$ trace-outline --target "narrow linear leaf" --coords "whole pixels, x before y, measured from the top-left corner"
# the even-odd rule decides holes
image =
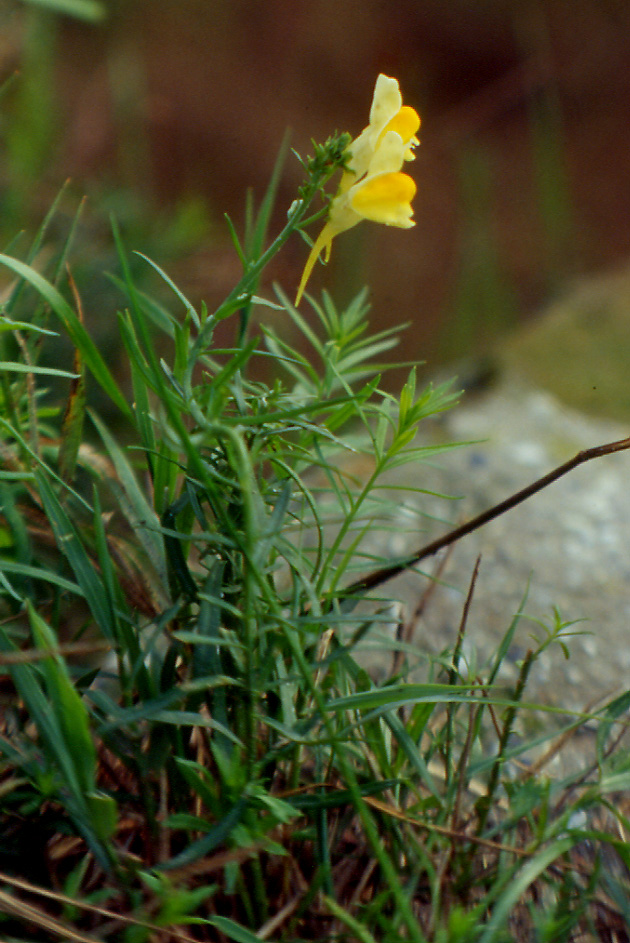
[[[13,320],[5,316],[0,316],[0,333],[17,330],[24,331],[29,331],[50,336],[59,336],[57,332],[43,328],[29,322]]]
[[[66,481],[71,481],[74,476],[79,449],[82,439],[85,411],[86,398],[85,369],[84,360],[79,348],[75,346],[74,357],[74,366],[75,376],[72,380],[62,422],[61,435],[58,463],[61,477]],[[74,279],[69,275],[70,283],[74,296],[80,322],[83,324],[84,320],[80,297]]]
[[[447,684],[432,683],[420,684],[408,684],[404,683],[356,693],[328,701],[326,705],[326,711],[357,710],[371,710],[399,706],[399,704],[426,701],[470,701],[474,686],[455,686]]]
[[[35,374],[55,376],[73,379],[77,379],[77,374],[60,369],[9,361],[7,362],[0,362],[0,369],[6,372],[15,373]]]
[[[54,653],[58,643],[53,631],[35,610],[31,602],[27,600],[27,610],[34,641],[36,646],[51,651],[50,656],[39,664],[44,677],[49,697],[50,709],[56,716],[59,727],[63,735],[69,755],[72,759],[77,778],[84,793],[94,791],[95,779],[96,753],[90,732],[87,710],[73,684],[64,661],[59,655]]]
[[[83,805],[83,793],[77,773],[55,713],[50,710],[50,705],[39,683],[39,676],[32,665],[13,665],[8,668],[19,695],[23,700],[33,721],[43,748],[49,760],[61,776],[65,785],[79,803]],[[0,651],[7,653],[14,653],[18,650],[0,625]]]
[[[162,580],[164,585],[167,586],[167,570],[163,536],[159,531],[160,524],[158,518],[139,485],[135,474],[128,460],[116,440],[98,416],[90,411],[90,418],[102,439],[114,466],[118,477],[118,495],[122,510],[135,534]]]
[[[40,251],[47,233],[54,218],[70,181],[66,180],[55,197],[38,230],[26,256],[26,263],[31,266]],[[20,278],[15,284],[12,289],[4,307],[7,314],[11,312],[20,297],[25,286],[25,278]]]
[[[116,641],[115,627],[112,623],[110,603],[102,578],[89,557],[73,524],[55,494],[46,476],[41,470],[37,469],[35,473],[40,496],[46,513],[53,529],[58,547],[67,558],[94,618],[105,637],[112,642]]]
[[[236,943],[260,943],[260,937],[251,931],[229,918],[220,916],[215,916],[206,922],[215,927]]]
[[[130,406],[122,393],[93,341],[68,303],[54,286],[31,267],[20,261],[4,254],[0,254],[0,264],[5,266],[30,283],[40,294],[63,324],[75,346],[81,350],[86,364],[107,395],[111,398],[124,415],[130,417],[132,413]]]
[[[207,855],[217,847],[225,842],[240,821],[247,805],[247,799],[241,798],[235,804],[225,817],[216,823],[208,833],[200,839],[190,844],[180,853],[156,868],[160,870],[170,870],[187,866],[193,862]]]
[[[172,280],[157,263],[153,262],[149,257],[140,252],[134,253],[150,265],[171,289],[184,306],[187,312],[195,324],[198,329],[200,326],[199,317],[191,302],[186,297]]]
[[[555,861],[568,851],[579,839],[570,836],[559,840],[543,850],[523,866],[518,873],[511,878],[508,886],[500,897],[493,910],[492,915],[478,943],[490,943],[498,939],[506,939],[503,935],[499,936],[506,927],[510,913],[532,883]]]
[[[56,586],[77,596],[82,597],[83,593],[78,585],[48,569],[41,568],[28,564],[19,563],[11,559],[5,559],[0,556],[0,573],[6,572],[21,576],[30,579],[42,580]]]
[[[67,15],[94,24],[101,22],[106,18],[107,12],[106,7],[98,0],[25,0],[25,1],[54,13]]]
[[[58,462],[60,475],[66,481],[72,481],[76,467],[77,459],[82,439],[86,401],[85,379],[84,372],[80,363],[80,356],[77,350],[75,362],[79,370],[78,374],[72,381],[62,423]]]

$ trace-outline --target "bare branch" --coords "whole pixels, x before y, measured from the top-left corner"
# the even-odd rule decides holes
[[[498,504],[483,512],[471,520],[421,548],[406,559],[390,566],[383,567],[352,583],[343,590],[343,597],[361,595],[379,586],[414,566],[424,559],[431,556],[505,513],[580,465],[588,461],[618,452],[630,449],[630,437],[614,442],[580,451],[571,459]]]

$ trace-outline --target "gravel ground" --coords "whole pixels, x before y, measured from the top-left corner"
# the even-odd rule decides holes
[[[437,653],[454,644],[476,559],[481,554],[481,564],[467,623],[464,655],[482,666],[495,650],[526,595],[523,613],[499,679],[509,686],[516,680],[520,661],[533,643],[531,636],[544,637],[544,630],[535,620],[551,625],[555,606],[564,620],[581,620],[571,629],[579,634],[567,639],[568,660],[558,644],[551,645],[536,662],[527,687],[527,699],[576,712],[630,687],[630,649],[627,643],[630,621],[630,451],[589,461],[523,503],[460,541],[450,553],[422,615],[416,619],[413,613],[430,580],[417,573],[404,573],[378,592],[403,602],[404,618],[413,621],[413,643],[419,652]],[[434,522],[425,534],[403,535],[403,512],[400,531],[389,537],[387,550],[393,557],[423,544],[469,518],[509,496],[572,457],[577,451],[625,437],[629,431],[614,422],[584,417],[559,403],[549,394],[506,381],[483,395],[471,396],[446,416],[436,435],[450,441],[482,440],[439,456],[434,467],[410,466],[400,474],[415,477],[414,483],[449,494],[463,496],[458,502],[430,501],[427,509],[443,522]],[[370,662],[375,671],[384,670],[385,660],[372,652]],[[424,572],[434,572],[440,557],[423,562]]]

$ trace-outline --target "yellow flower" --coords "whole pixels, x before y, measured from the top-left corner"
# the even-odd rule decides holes
[[[401,172],[404,161],[414,159],[413,149],[419,142],[416,136],[421,120],[413,107],[403,106],[398,81],[380,73],[377,80],[371,108],[369,125],[348,147],[349,157],[336,195],[331,203],[328,220],[312,248],[305,266],[294,304],[298,305],[314,265],[323,250],[328,261],[334,237],[365,219],[403,228],[415,226],[411,204],[417,187],[411,177]]]

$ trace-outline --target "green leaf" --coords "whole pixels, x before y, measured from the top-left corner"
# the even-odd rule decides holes
[[[67,809],[77,828],[85,838],[102,867],[109,869],[112,860],[98,835],[103,821],[92,821],[92,814],[86,796],[86,786],[93,791],[95,766],[93,743],[85,739],[87,714],[85,708],[68,678],[63,677],[65,666],[51,654],[51,660],[44,660],[44,672],[53,689],[61,687],[60,700],[56,701],[42,690],[39,669],[35,670],[32,665],[11,665],[9,671],[18,692],[25,704],[35,727],[48,765],[40,774],[50,781],[50,795],[58,790],[59,799]],[[0,651],[15,652],[16,648],[0,624]],[[41,630],[41,638],[50,637],[51,629],[35,614],[33,625],[35,635]],[[78,729],[69,729],[74,723]],[[60,781],[64,788],[58,789]],[[76,751],[85,751],[81,755]]]
[[[203,777],[209,777],[209,772],[194,761],[185,759],[180,757],[175,757],[174,760],[178,769],[188,785],[201,800],[206,807],[210,810],[214,810],[217,803],[217,797],[208,782],[205,781]]]
[[[31,265],[37,257],[44,242],[44,240],[57,211],[69,182],[67,180],[60,189],[52,203],[37,232],[26,257],[26,263]],[[20,278],[12,288],[5,305],[5,311],[7,314],[11,312],[21,295],[24,288],[25,282],[25,278]]]
[[[279,150],[266,192],[261,203],[255,225],[249,228],[246,238],[246,250],[250,260],[258,260],[262,253],[264,245],[282,171],[285,162],[288,149],[288,135],[285,135]]]
[[[49,330],[31,323],[30,322],[18,321],[2,316],[0,319],[0,333],[17,330],[24,331],[30,331],[51,336],[59,336],[57,332]]]
[[[56,717],[75,770],[80,787],[84,794],[94,790],[96,754],[89,727],[88,715],[84,703],[75,689],[64,661],[58,654],[52,654],[58,643],[53,631],[34,609],[32,604],[28,599],[26,605],[34,641],[38,648],[51,651],[51,656],[40,663],[40,669],[44,677],[50,701],[50,709]]]
[[[35,475],[41,500],[54,532],[57,544],[61,552],[66,556],[94,618],[105,637],[111,641],[116,642],[116,626],[112,619],[110,601],[107,590],[100,575],[86,552],[78,533],[54,492],[47,478],[41,469],[37,469]]]
[[[163,536],[159,532],[160,525],[157,515],[147,500],[145,492],[139,485],[135,474],[128,460],[116,440],[96,414],[90,411],[90,417],[104,443],[118,476],[118,481],[110,481],[110,485],[117,495],[122,510],[136,536],[140,542],[162,582],[163,587],[167,587],[167,570]]]
[[[350,930],[352,938],[356,939],[360,943],[376,943],[376,939],[362,922],[343,909],[332,897],[324,894],[322,898],[325,905],[336,918]]]
[[[422,753],[417,743],[409,734],[408,729],[401,721],[398,715],[392,712],[387,714],[384,719],[397,743],[400,749],[401,756],[405,756],[409,765],[420,778],[436,801],[441,805],[443,800],[439,791],[436,786]],[[428,716],[430,716],[431,708],[427,707]]]
[[[260,943],[260,937],[228,917],[216,916],[206,922],[215,927],[236,943]]]
[[[197,328],[199,328],[200,324],[198,315],[192,304],[181,291],[169,276],[165,273],[163,269],[144,254],[136,251],[135,254],[141,258],[150,265],[171,289],[182,303]],[[138,298],[142,297],[141,293],[138,293]],[[173,331],[169,324],[168,327]]]
[[[0,573],[4,572],[11,573],[30,579],[41,580],[47,582],[75,595],[79,596],[83,595],[78,585],[60,576],[53,571],[22,563],[0,557]]]
[[[353,795],[348,788],[326,792],[319,792],[298,794],[291,798],[290,803],[294,810],[312,813],[318,810],[342,807],[352,804]],[[360,785],[360,795],[369,797],[381,794],[400,785],[402,781],[394,779],[377,781]]]
[[[115,637],[119,636],[120,626],[118,612],[125,612],[126,606],[123,592],[119,582],[107,539],[98,490],[94,486],[94,545],[105,592],[104,596],[107,601],[108,607],[107,619],[112,628],[111,634]]]
[[[396,708],[404,704],[424,702],[472,702],[470,692],[475,690],[474,686],[458,686],[447,684],[428,683],[424,684],[400,684],[377,688],[364,692],[358,692],[326,702],[326,711],[359,710],[373,710],[383,708]]]
[[[51,12],[66,15],[88,22],[95,24],[103,21],[107,15],[107,10],[104,4],[96,0],[23,0]]]
[[[220,603],[223,587],[223,578],[225,567],[225,561],[215,560],[211,566],[209,574],[203,586],[203,593],[199,593],[201,600],[195,635],[203,638],[206,644],[193,646],[192,659],[192,675],[194,679],[222,674],[222,664],[218,647],[212,644],[210,640],[220,641],[220,629],[223,617],[223,611]],[[223,706],[220,719],[225,722],[225,710]]]
[[[128,316],[133,336],[129,338],[137,346],[137,356],[138,368],[146,368],[148,383],[157,393],[164,406],[168,409],[169,405],[168,388],[164,381],[164,376],[147,323],[146,314],[141,303],[139,295],[133,280],[130,267],[120,233],[116,221],[112,218],[111,222],[119,260],[123,273],[124,283],[130,304]],[[125,319],[121,318],[121,324],[125,324]]]
[[[62,423],[58,461],[60,475],[66,481],[71,481],[74,476],[77,458],[82,439],[86,400],[85,373],[82,356],[79,350],[75,348],[75,365],[76,375],[71,384]]]
[[[492,943],[496,940],[506,938],[500,933],[506,928],[510,913],[531,885],[550,865],[573,847],[579,839],[572,837],[566,837],[555,842],[532,858],[515,874],[511,876],[506,890],[499,898],[493,909],[491,918],[486,925],[483,935],[479,938],[479,943]]]
[[[116,831],[118,820],[118,810],[116,802],[113,797],[99,791],[91,791],[86,794],[86,800],[93,828],[95,833],[99,839],[105,841],[113,837]]]
[[[76,380],[78,374],[51,367],[44,367],[16,362],[10,362],[0,362],[0,370],[13,373],[37,374],[63,377]]]
[[[138,302],[142,304],[144,310],[155,326],[169,337],[174,338],[177,323],[174,317],[165,309],[147,294],[136,288],[136,295]],[[123,295],[128,295],[127,283],[122,279],[112,273],[108,273],[107,276],[109,281],[119,289]]]
[[[38,674],[31,665],[13,665],[8,668],[19,695],[23,700],[34,723],[46,754],[53,764],[53,768],[57,770],[70,791],[82,800],[82,792],[70,754],[59,726],[57,715],[50,710],[50,705],[41,687]],[[0,624],[0,651],[13,654],[17,649]]]
[[[105,392],[126,416],[131,417],[132,412],[127,400],[122,393],[94,343],[71,307],[55,287],[31,267],[20,261],[4,254],[0,254],[0,264],[4,265],[31,284],[40,294],[61,321],[76,347],[81,350],[86,364]]]
[[[187,866],[193,862],[208,855],[212,851],[227,840],[240,821],[247,805],[247,801],[243,796],[235,804],[225,817],[216,823],[210,830],[208,834],[190,844],[180,853],[166,862],[158,866],[156,870],[170,870]]]

